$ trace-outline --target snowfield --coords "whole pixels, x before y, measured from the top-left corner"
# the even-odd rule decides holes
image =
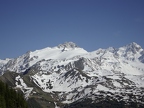
[[[104,93],[110,92],[119,95],[127,93],[131,93],[137,95],[141,93],[144,87],[144,62],[143,64],[144,50],[139,45],[134,42],[125,46],[118,48],[99,49],[92,52],[88,52],[82,48],[79,47],[75,44],[71,42],[68,42],[51,48],[49,47],[31,52],[27,52],[27,53],[15,59],[0,60],[0,70],[2,74],[7,70],[16,72],[22,74],[27,74],[33,83],[43,91],[49,93],[60,92],[59,98],[65,97],[62,102],[65,103],[70,103],[82,98],[86,97],[96,98],[91,94],[101,95],[101,91],[106,92]],[[32,87],[28,87],[26,83],[24,82],[23,77],[19,75],[15,78],[16,82],[15,83],[16,87],[21,89],[25,94],[27,98],[34,92]],[[128,99],[128,95],[124,95],[123,99],[126,100]],[[110,93],[108,94],[103,94],[103,96],[108,96],[106,95],[112,96]]]

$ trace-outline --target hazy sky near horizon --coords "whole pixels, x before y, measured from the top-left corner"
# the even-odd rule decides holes
[[[136,42],[144,48],[144,0],[0,0],[0,59],[9,58],[14,58],[20,56],[28,51],[32,51],[43,48],[48,47],[53,47],[58,45],[62,43],[71,41],[75,43],[86,50],[89,51],[97,50],[99,48],[107,48],[112,46],[117,48],[123,46],[132,42]]]

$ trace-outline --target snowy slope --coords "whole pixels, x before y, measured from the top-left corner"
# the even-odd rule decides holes
[[[64,59],[68,59],[78,55],[82,55],[88,53],[87,51],[82,48],[77,47],[74,43],[70,42],[69,43],[65,42],[67,43],[61,44],[59,46],[51,48],[49,47],[39,50],[38,50],[31,52],[31,51],[15,59],[9,60],[7,64],[2,68],[4,70],[2,71],[8,70],[18,72],[18,73],[26,71],[26,69],[27,69],[32,66],[39,61],[44,60],[48,60],[52,59],[59,60]],[[6,61],[2,61],[1,59],[0,64],[2,64],[4,64],[2,63]],[[0,66],[2,67],[4,65]]]
[[[123,47],[117,48],[110,47],[106,49],[99,49],[92,52],[88,52],[82,48],[79,47],[75,44],[71,42],[67,42],[51,48],[49,47],[31,52],[27,52],[27,53],[15,59],[11,59],[7,61],[0,61],[0,69],[2,73],[7,70],[16,72],[24,75],[25,76],[20,75],[15,78],[16,82],[15,85],[24,91],[24,90],[27,98],[30,94],[35,92],[32,86],[35,84],[34,87],[39,87],[43,91],[48,93],[59,92],[58,96],[62,103],[70,103],[85,97],[90,97],[93,99],[99,99],[95,95],[99,96],[103,94],[103,98],[109,95],[114,98],[118,99],[117,96],[120,96],[123,100],[127,100],[130,98],[128,94],[132,94],[134,97],[134,102],[139,94],[140,98],[138,100],[141,102],[141,96],[143,96],[144,86],[144,51],[141,46],[133,42]],[[26,80],[25,75],[31,81],[29,82]],[[112,94],[108,94],[109,91]]]
[[[2,75],[4,71],[3,68],[11,59],[6,58],[8,59],[2,60],[0,58],[0,75]]]

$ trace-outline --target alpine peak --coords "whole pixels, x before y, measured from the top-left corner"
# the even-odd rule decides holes
[[[131,43],[127,45],[126,46],[127,51],[132,51],[134,53],[140,51],[141,48],[142,50],[141,46],[134,42]]]
[[[129,46],[136,47],[141,47],[141,46],[134,42],[131,43],[127,45]]]
[[[62,44],[60,44],[59,43],[58,48],[78,48],[78,47],[75,43],[71,42],[66,42]]]

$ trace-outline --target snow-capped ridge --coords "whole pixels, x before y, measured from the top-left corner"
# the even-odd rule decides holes
[[[120,48],[116,48],[110,47],[106,49],[101,49],[101,48],[97,50],[92,52],[88,52],[82,48],[78,47],[75,43],[71,42],[67,42],[54,47],[49,47],[42,49],[28,52],[17,58],[9,60],[8,63],[0,60],[1,65],[0,70],[1,72],[5,72],[7,70],[16,72],[17,77],[13,78],[16,86],[17,87],[21,88],[24,93],[28,92],[26,96],[29,98],[35,94],[32,93],[38,93],[34,87],[39,87],[42,92],[46,92],[50,93],[59,92],[58,97],[60,102],[72,102],[77,100],[81,98],[87,97],[93,95],[98,95],[102,96],[101,92],[104,93],[104,96],[108,96],[111,94],[117,94],[116,95],[110,95],[115,98],[118,93],[121,97],[126,98],[128,93],[132,93],[135,92],[134,96],[144,96],[144,81],[144,50],[139,45],[134,42]],[[144,102],[143,100],[139,102]],[[127,94],[123,95],[120,94]],[[41,98],[44,99],[46,98]]]
[[[18,73],[26,71],[28,68],[32,66],[38,62],[42,60],[51,60],[49,59],[57,60],[68,59],[88,53],[87,51],[82,48],[79,48],[76,44],[71,42],[69,42],[59,45],[61,47],[46,47],[46,48],[34,51],[29,51],[22,55],[17,58],[9,60],[8,62],[4,64],[3,62],[0,67],[2,67],[2,71],[3,70],[6,71],[4,70],[14,71]]]
[[[134,42],[131,43],[125,46],[126,48],[127,53],[129,51],[130,51],[134,53],[136,53],[142,50],[142,47],[136,43]]]
[[[61,48],[79,48],[75,43],[71,42],[66,42],[62,44],[60,44],[56,47]]]
[[[143,50],[140,45],[139,45],[134,42],[127,45],[118,49],[111,47],[110,47],[106,49],[99,49],[93,52],[88,52],[82,48],[78,47],[75,43],[71,42],[66,42],[63,44],[61,44],[55,47],[49,47],[42,49],[34,51],[30,51],[23,55],[18,57],[19,58],[9,60],[9,61],[4,64],[4,63],[1,64],[2,70],[7,70],[19,72],[24,72],[24,71],[38,62],[42,60],[48,60],[52,59],[56,61],[59,60],[61,61],[65,59],[65,60],[70,61],[76,61],[82,57],[86,58],[86,60],[86,61],[81,62],[77,62],[81,64],[80,66],[83,66],[83,62],[86,64],[87,64],[84,69],[90,69],[91,67],[95,68],[91,70],[93,70],[98,68],[100,67],[95,64],[100,64],[104,63],[102,61],[106,62],[111,62],[117,61],[118,58],[121,57],[128,60],[138,60],[139,58],[139,61],[144,62],[144,56],[141,54]],[[89,57],[90,59],[91,60],[87,60]],[[92,60],[93,62],[93,63],[91,62]],[[107,58],[107,61],[106,60]],[[107,63],[106,64],[107,66]]]
[[[126,59],[133,61],[137,60],[137,59],[144,54],[142,54],[144,51],[141,46],[134,42],[131,43],[122,47],[118,48],[117,54]]]

